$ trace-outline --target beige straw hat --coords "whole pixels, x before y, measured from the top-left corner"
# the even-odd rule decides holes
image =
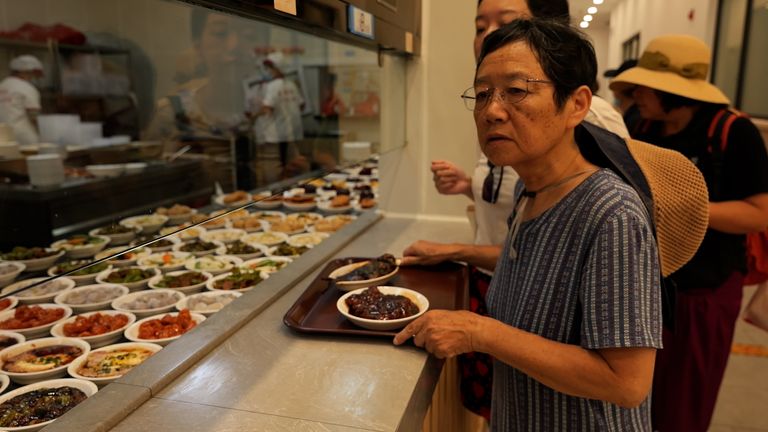
[[[613,90],[621,92],[633,86],[639,85],[704,102],[720,104],[730,104],[730,100],[715,86],[707,81],[711,59],[711,52],[708,46],[702,41],[694,37],[686,35],[665,35],[653,39],[648,45],[640,58],[636,67],[627,70],[615,77],[609,86]]]

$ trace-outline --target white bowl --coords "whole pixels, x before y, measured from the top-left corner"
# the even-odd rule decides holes
[[[117,342],[122,337],[124,330],[138,319],[133,313],[121,311],[108,310],[95,311],[87,312],[76,316],[72,316],[65,320],[58,323],[52,327],[50,331],[52,336],[56,337],[80,339],[88,343],[91,348],[97,348]],[[107,315],[112,316],[122,315],[126,316],[127,320],[126,324],[117,329],[101,334],[90,336],[69,336],[65,334],[64,326],[75,322],[78,317],[89,317],[95,314]]]
[[[8,387],[10,383],[10,378],[6,375],[0,374],[0,394],[2,394]]]
[[[264,220],[257,217],[250,216],[243,218],[239,218],[235,220],[230,221],[230,226],[234,229],[238,229],[243,230],[247,233],[262,231],[268,228],[269,224]],[[243,226],[246,222],[251,226]]]
[[[29,307],[34,307],[36,306],[45,309],[62,309],[64,313],[60,319],[39,326],[16,329],[6,329],[23,335],[28,339],[30,339],[42,336],[48,334],[49,330],[57,323],[66,319],[72,315],[72,310],[70,307],[63,305],[48,303],[30,305]],[[14,317],[16,312],[19,308],[9,310],[0,311],[0,323]]]
[[[232,272],[222,274],[208,280],[206,284],[206,288],[210,291],[240,292],[244,292],[249,291],[256,287],[260,283],[269,278],[269,274],[264,272],[258,272],[261,279],[257,284],[249,286],[245,288],[228,290],[217,288],[215,287],[215,283],[230,276]]]
[[[274,209],[278,208],[282,206],[282,195],[280,200],[269,200],[265,199],[274,195],[270,192],[266,191],[261,193],[252,195],[252,199],[254,202],[253,206],[260,209]]]
[[[294,235],[289,237],[286,243],[292,246],[298,247],[301,246],[313,247],[317,245],[330,236],[331,235],[327,233],[318,232],[316,233],[306,233]]]
[[[141,172],[147,167],[147,163],[141,162],[138,162],[134,163],[127,163],[123,165],[124,167],[124,171],[126,175],[132,174],[136,174]]]
[[[173,226],[175,227],[165,227],[159,231],[161,235],[164,235],[175,233],[169,238],[177,239],[181,242],[193,241],[198,238],[202,234],[207,232],[206,228],[201,226],[189,227]]]
[[[150,248],[144,247],[128,253],[132,255],[125,259],[110,259],[109,262],[114,267],[125,267],[134,265],[138,259],[151,254],[152,252]],[[94,258],[97,260],[118,254],[117,257],[124,255],[122,252],[132,248],[128,246],[119,246],[121,247],[112,248],[105,250],[97,254]]]
[[[100,164],[98,165],[89,165],[85,166],[85,170],[92,175],[99,178],[107,178],[120,176],[124,173],[125,169],[124,164]]]
[[[23,343],[11,346],[0,351],[0,369],[2,369],[2,373],[8,375],[13,382],[20,384],[28,384],[39,381],[63,376],[66,375],[66,369],[69,363],[64,364],[45,370],[34,372],[13,372],[5,370],[5,365],[9,358],[33,349],[42,348],[54,345],[64,345],[78,347],[82,352],[78,357],[85,355],[90,351],[90,347],[87,342],[76,338],[60,337],[49,337],[47,338],[29,340]]]
[[[84,393],[86,397],[90,397],[98,391],[98,387],[93,383],[83,380],[67,378],[68,379],[55,379],[38,382],[16,389],[0,396],[0,404],[4,403],[17,396],[22,395],[31,391],[46,388],[52,388],[69,387],[76,388]],[[20,427],[6,427],[2,430],[9,432],[34,432],[39,430],[55,421],[56,419],[32,425]]]
[[[172,215],[166,214],[164,215],[168,217],[167,225],[179,225],[184,223],[190,220],[192,216],[198,213],[197,209],[190,208],[189,212],[177,214]]]
[[[23,304],[29,304],[46,303],[52,301],[54,297],[60,293],[75,287],[75,281],[67,277],[59,277],[48,282],[24,291],[18,292],[12,295],[18,298],[19,302]],[[6,287],[2,290],[2,294],[7,294],[36,283],[50,279],[49,277],[39,277],[20,281]]]
[[[11,338],[17,340],[16,344],[7,346],[14,346],[14,345],[22,343],[26,341],[26,337],[23,335],[19,333],[11,331],[5,330],[0,330],[0,338]],[[4,349],[5,348],[0,348],[0,350]]]
[[[152,277],[160,274],[160,270],[156,268],[150,267],[132,266],[130,267],[118,268],[102,272],[97,276],[96,281],[98,283],[105,283],[109,284],[114,283],[125,286],[131,291],[137,291],[146,288],[149,280]],[[107,279],[110,274],[116,272],[127,270],[134,269],[150,270],[155,274],[139,281],[131,282],[109,282]]]
[[[144,349],[153,353],[159,352],[162,348],[159,344],[149,343],[126,342],[106,346],[92,350],[86,357],[81,357],[70,363],[67,369],[69,375],[75,378],[89,381],[99,386],[104,386],[116,380],[130,371],[134,367],[138,366],[138,364],[129,364],[130,368],[125,369],[121,369],[121,373],[107,377],[90,377],[82,375],[77,371],[93,356],[100,356],[99,353],[108,353],[121,350],[130,349]],[[114,361],[109,361],[110,365],[114,364]],[[119,358],[118,362],[124,360]]]
[[[0,274],[0,287],[10,284],[20,274],[26,269],[26,265],[20,262],[10,261],[0,261],[0,269],[8,270],[7,273]]]
[[[289,257],[262,257],[249,260],[237,266],[243,268],[256,269],[266,273],[273,273],[278,271],[291,263],[293,259]]]
[[[182,299],[176,303],[175,308],[180,311],[184,309],[188,309],[194,313],[199,313],[206,316],[209,316],[219,311],[230,302],[235,300],[243,294],[235,291],[225,291],[217,290],[215,291],[207,291],[191,295]],[[214,302],[203,308],[199,306],[205,304],[199,302],[202,298],[203,301],[207,300],[211,300]],[[193,309],[189,306],[193,304],[198,303],[198,308]],[[228,299],[230,300],[226,303],[221,302],[221,299]]]
[[[282,203],[287,209],[295,211],[308,211],[314,209],[316,206],[316,199],[310,202],[299,203],[295,203],[284,199]]]
[[[140,325],[146,322],[157,319],[161,319],[167,315],[178,316],[179,312],[171,312],[169,313],[163,313],[147,317],[136,322],[127,328],[124,333],[125,337],[129,340],[135,342],[144,342],[153,343],[164,346],[184,335],[158,339],[143,339],[138,336]],[[206,318],[204,315],[196,313],[190,313],[191,318],[196,324],[196,326],[203,322]],[[195,328],[193,327],[190,331]]]
[[[323,232],[332,233],[339,230],[357,218],[355,215],[335,215],[326,217],[323,221],[318,221],[307,229],[308,232]]]
[[[185,266],[186,270],[201,271],[205,271],[215,276],[219,274],[229,272],[236,266],[242,264],[242,259],[229,255],[207,255],[207,256],[191,258],[186,261]]]
[[[283,243],[287,240],[289,236],[287,234],[279,232],[266,231],[264,232],[259,232],[245,235],[241,240],[246,243],[253,244],[261,244],[267,246],[274,246]]]
[[[115,284],[93,284],[79,287],[58,294],[54,299],[54,303],[69,306],[75,313],[79,313],[104,309],[110,306],[111,302],[115,299],[129,293],[129,289],[123,285]],[[86,295],[91,292],[97,292],[100,291],[104,292],[102,301],[93,301],[86,303],[75,304],[70,302],[78,299],[72,298],[81,295]],[[109,296],[109,292],[114,293]]]
[[[274,218],[276,218],[283,221],[286,217],[286,213],[279,211],[268,211],[258,211],[250,214],[250,217],[255,217],[263,220],[266,222],[270,222]]]
[[[312,246],[292,246],[287,244],[285,245],[279,245],[268,248],[267,255],[269,257],[288,257],[294,259],[296,259],[300,257],[302,253],[306,253],[306,250],[301,253],[297,254],[287,255],[282,254],[278,254],[279,248],[284,247],[303,247],[308,250],[312,248]]]
[[[180,270],[153,277],[149,282],[149,287],[153,289],[170,289],[181,292],[187,295],[198,292],[204,289],[206,283],[209,279],[214,278],[212,274],[207,272],[194,270]],[[166,277],[170,277],[177,276],[192,272],[199,273],[206,278],[203,282],[192,285],[177,288],[165,287],[157,285]]]
[[[44,248],[48,252],[55,252],[55,254],[47,257],[24,260],[6,260],[5,262],[23,263],[26,267],[24,271],[29,272],[44,270],[52,266],[57,260],[65,255],[66,251],[53,249],[49,248]]]
[[[126,244],[133,240],[136,236],[142,229],[135,227],[130,232],[110,234],[103,234],[99,232],[105,227],[89,230],[89,235],[94,236],[107,236],[110,240],[110,245],[121,245]]]
[[[110,241],[110,237],[98,235],[100,236],[89,236],[101,241],[94,243],[90,243],[82,245],[73,245],[69,244],[67,239],[57,241],[51,244],[51,248],[56,249],[65,250],[68,258],[73,259],[78,259],[92,257],[97,253],[104,249]]]
[[[176,290],[166,289],[154,289],[156,290],[141,291],[127,294],[116,299],[111,302],[111,307],[116,310],[133,313],[138,318],[142,318],[165,312],[171,311],[176,303],[186,295]],[[147,296],[158,296],[158,293],[165,293],[169,298],[168,303],[162,306],[151,308],[143,308],[131,309],[127,307],[127,303],[132,302]]]
[[[369,261],[359,261],[361,262],[352,263],[338,268],[331,272],[328,276],[329,279],[334,279],[334,285],[339,289],[343,291],[349,291],[376,285],[382,284],[389,280],[397,274],[399,270],[399,265],[391,272],[385,275],[370,279],[350,281],[336,281],[335,279],[344,275],[366,264]]]
[[[401,328],[425,313],[429,307],[429,302],[425,296],[415,291],[406,288],[387,286],[379,286],[378,288],[384,295],[401,295],[407,297],[419,308],[419,313],[405,318],[389,320],[377,320],[361,318],[350,314],[345,301],[350,296],[361,293],[368,288],[361,288],[347,293],[341,296],[337,302],[337,308],[341,314],[355,324],[361,327],[372,330],[392,330]]]
[[[6,300],[6,298],[9,302],[7,306],[0,308],[0,311],[9,310],[15,308],[18,304],[18,298],[14,296],[7,296],[9,297],[5,297],[5,299],[0,299],[0,301]]]
[[[155,253],[170,251],[178,244],[182,243],[178,237],[174,236],[170,236],[162,238],[156,238],[152,239],[150,243],[145,248],[150,250]],[[138,239],[131,242],[129,246],[135,246],[141,243]],[[160,243],[164,241],[167,243]]]
[[[144,215],[129,217],[121,220],[119,224],[130,227],[138,227],[142,229],[142,233],[149,234],[156,232],[164,225],[168,222],[168,217],[164,215],[150,214],[152,215]]]
[[[354,209],[351,203],[344,206],[338,206],[336,207],[332,206],[330,201],[323,201],[319,202],[317,206],[319,210],[325,213],[332,214],[339,214],[348,212]]]
[[[208,232],[204,233],[199,236],[200,240],[207,242],[215,242],[230,243],[240,239],[246,234],[246,230],[230,228],[228,229],[221,229]]]
[[[268,247],[261,244],[255,243],[245,243],[249,246],[253,247],[256,251],[256,252],[245,254],[235,254],[230,252],[227,246],[222,246],[217,249],[216,252],[219,256],[232,256],[244,261],[260,257],[267,255],[268,251]]]
[[[225,194],[223,195],[216,195],[213,199],[216,204],[222,207],[233,208],[239,207],[247,204],[251,202],[251,195],[246,193],[246,197],[240,200],[232,202],[226,203],[224,201],[225,196],[229,194]]]
[[[77,285],[85,285],[90,284],[94,282],[96,277],[101,271],[110,270],[113,266],[107,262],[96,265],[99,267],[103,267],[102,269],[96,272],[90,274],[78,275],[74,274],[78,272],[76,272],[65,277],[73,280]],[[52,277],[62,273],[57,271],[60,265],[65,263],[61,263],[56,265],[55,265],[48,269],[47,274]],[[88,266],[89,263],[84,262],[79,265],[84,268]]]
[[[219,247],[223,246],[223,243],[218,241],[205,242],[208,243],[212,243],[216,245],[216,247],[212,249],[201,251],[189,251],[189,253],[195,256],[202,256],[214,254]],[[181,243],[174,245],[173,250],[179,252],[188,252],[181,250],[188,247],[192,242],[186,243]]]
[[[191,255],[190,253],[182,252],[168,252],[154,253],[145,257],[138,259],[137,264],[144,267],[155,267],[159,269],[163,272],[175,271],[183,268],[186,261]]]
[[[293,213],[286,216],[286,219],[294,219],[302,221],[308,226],[313,225],[316,221],[324,219],[324,216],[318,213],[314,212],[299,212],[297,213]]]

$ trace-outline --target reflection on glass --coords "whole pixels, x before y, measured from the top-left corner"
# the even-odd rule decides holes
[[[719,18],[719,28],[716,57],[717,61],[714,72],[715,83],[732,101],[736,101],[736,97],[742,45],[743,31],[745,23],[747,0],[735,0],[723,3],[722,12]]]
[[[768,101],[765,96],[768,92],[768,83],[765,78],[768,74],[768,54],[763,43],[768,39],[768,0],[757,0],[752,3],[753,7],[751,17],[750,32],[748,36],[750,42],[746,53],[743,88],[741,109],[753,116],[767,118],[768,114]]]

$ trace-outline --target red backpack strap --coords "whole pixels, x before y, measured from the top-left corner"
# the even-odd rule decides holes
[[[746,114],[731,108],[723,108],[717,112],[712,121],[708,130],[707,139],[708,137],[708,150],[711,154],[713,151],[713,147],[717,141],[720,152],[725,152],[728,144],[728,136],[730,128],[735,120],[739,118],[749,118]]]

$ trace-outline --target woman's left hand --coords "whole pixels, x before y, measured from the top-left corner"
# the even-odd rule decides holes
[[[399,333],[395,337],[393,341],[395,345],[400,345],[412,337],[416,346],[423,347],[429,352],[439,358],[448,358],[460,354],[477,350],[479,330],[482,324],[483,317],[469,311],[456,311],[434,310],[428,312],[408,325]]]

